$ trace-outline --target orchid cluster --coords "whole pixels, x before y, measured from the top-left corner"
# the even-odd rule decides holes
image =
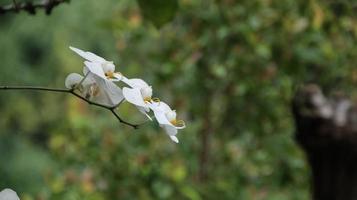
[[[7,188],[5,190],[4,188],[1,192],[0,190],[0,200],[20,200],[16,192],[11,189]]]
[[[172,141],[178,143],[178,139],[176,136],[179,129],[185,128],[185,122],[176,118],[176,111],[171,109],[165,102],[161,101],[157,98],[153,98],[153,91],[151,86],[141,79],[135,78],[128,78],[119,72],[115,72],[115,66],[112,61],[108,61],[101,57],[93,53],[84,51],[73,47],[69,48],[84,59],[83,76],[76,73],[72,73],[68,75],[65,81],[65,86],[69,89],[76,91],[81,95],[81,97],[93,102],[113,108],[117,107],[124,101],[129,102],[137,108],[139,112],[143,114],[151,121],[154,120],[149,116],[150,112],[153,112],[155,118],[158,123],[165,131]],[[125,86],[121,88],[116,84],[120,82],[124,83]]]

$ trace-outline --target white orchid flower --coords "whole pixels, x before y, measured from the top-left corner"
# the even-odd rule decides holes
[[[20,200],[16,192],[10,189],[7,188],[5,189],[0,192],[0,200]]]
[[[132,88],[124,87],[123,90],[123,95],[126,100],[130,103],[134,104],[138,109],[141,113],[145,114],[150,120],[152,120],[150,116],[146,113],[150,112],[150,104],[159,100],[156,98],[152,98],[152,87],[150,86],[144,81],[140,79],[128,79],[124,77],[123,77],[122,81],[131,87]]]
[[[82,57],[87,60],[85,63],[87,67],[89,62],[92,68],[96,68],[93,73],[99,72],[100,71],[98,70],[103,71],[96,75],[103,74],[103,77],[101,75],[100,77],[105,78],[112,81],[119,81],[123,78],[122,77],[121,73],[117,72],[115,72],[115,66],[113,62],[114,61],[108,61],[101,57],[95,54],[90,52],[86,52],[77,48],[73,47],[70,46],[69,48],[76,53]]]
[[[82,96],[94,102],[109,106],[116,106],[122,101],[124,97],[123,97],[121,89],[112,82],[103,80],[103,79],[97,77],[96,75],[89,72],[89,73],[85,78],[81,75],[76,73],[72,73],[68,75],[65,81],[65,85],[69,90],[74,88],[78,89]]]
[[[182,129],[186,127],[184,121],[182,120],[177,120],[177,116],[176,111],[171,109],[166,103],[162,102],[155,102],[151,104],[150,103],[150,107],[153,111],[155,116],[159,124],[165,131],[170,138],[170,139],[176,143],[180,142],[176,136],[177,134],[179,129]]]

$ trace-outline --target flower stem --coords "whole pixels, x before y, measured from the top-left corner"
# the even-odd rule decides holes
[[[112,113],[119,121],[119,122],[132,127],[135,129],[136,129],[140,126],[139,125],[130,123],[122,119],[115,111],[116,106],[113,107],[98,103],[92,101],[87,99],[84,97],[76,93],[74,89],[67,89],[49,88],[45,87],[25,86],[0,86],[0,90],[25,90],[40,91],[57,92],[62,93],[66,93],[71,94],[84,101],[91,105],[92,105],[106,109],[112,112]]]
[[[113,114],[119,121],[120,122],[129,126],[131,126],[135,129],[138,129],[139,125],[135,125],[127,122],[121,119],[121,117],[116,113],[114,109],[116,108],[113,108],[109,110],[113,113]]]
[[[0,86],[0,90],[31,90],[48,91],[55,92],[70,93],[71,91],[67,89],[62,89],[52,88],[42,87],[26,86]]]

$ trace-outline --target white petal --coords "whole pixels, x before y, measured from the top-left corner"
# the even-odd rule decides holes
[[[133,78],[135,79],[128,79],[125,77],[123,77],[121,81],[122,81],[128,85],[129,86],[133,88],[141,88],[150,87],[146,82],[141,79]]]
[[[101,65],[103,69],[104,72],[107,73],[112,72],[113,74],[115,70],[115,66],[113,62],[106,61],[106,62],[101,63]]]
[[[136,78],[132,78],[134,79],[130,79],[131,86],[132,84],[133,86],[131,87],[136,87],[140,88],[149,87],[149,86],[144,80]]]
[[[153,110],[154,114],[156,119],[160,125],[172,125],[168,120],[166,117],[164,112],[158,111]]]
[[[81,74],[74,73],[72,73],[68,75],[65,80],[65,87],[69,89],[71,89],[83,79],[83,76],[79,75]]]
[[[143,99],[141,94],[140,89],[136,88],[131,89],[126,87],[124,87],[122,91],[123,93],[124,98],[130,103],[134,104],[134,105],[143,107],[147,107],[147,106]]]
[[[95,75],[93,76],[92,77],[90,73],[89,78],[93,79],[98,86],[101,91],[106,94],[110,101],[111,106],[113,106],[119,104],[124,98],[121,90],[117,85],[112,82],[108,80]]]
[[[176,114],[177,116],[176,111],[169,111],[165,113],[167,119],[170,121],[176,120]]]
[[[161,112],[165,113],[173,111],[172,110],[165,102],[161,101],[159,102],[155,102],[150,105],[150,108],[155,112]]]
[[[95,78],[94,80],[93,76],[88,75],[82,83],[82,84],[84,87],[88,85],[90,85],[94,83],[95,83]]]
[[[105,84],[104,80],[97,77],[95,82],[91,84],[85,85],[83,85],[84,89],[85,90],[81,91],[82,95],[92,101],[98,103],[103,104],[109,106],[115,106],[119,104],[119,103],[123,98],[122,94],[121,93],[121,89],[119,92],[118,97],[117,97],[112,94],[110,94],[109,90]],[[89,96],[86,95],[90,94],[89,95]]]
[[[177,129],[182,129],[186,128],[186,126],[178,127],[174,126],[170,121],[170,117],[173,121],[173,119],[176,119],[176,112],[169,107],[166,103],[162,102],[154,102],[149,104],[150,109],[153,110],[155,117],[160,125],[167,125],[175,127]],[[170,115],[170,114],[175,116],[168,116],[168,114]]]
[[[105,89],[114,105],[116,105],[120,103],[124,98],[123,93],[122,95],[122,90],[115,84],[113,82],[109,81],[106,80],[105,83],[106,83],[106,87]]]
[[[90,100],[97,103],[103,104],[109,106],[114,106],[118,104],[114,104],[109,97],[108,94],[106,94],[104,90],[100,89],[99,90],[99,94],[98,92],[97,96],[92,97]]]
[[[171,136],[175,136],[178,132],[178,131],[175,126],[171,125],[163,125],[163,127],[167,135]]]
[[[84,66],[83,69],[83,74],[85,75],[90,72],[88,68],[89,67]]]
[[[175,143],[179,143],[179,141],[177,137],[175,136],[169,136],[171,140],[175,142]]]
[[[10,189],[7,188],[5,189],[0,192],[0,200],[20,200],[16,192]]]
[[[69,48],[73,51],[75,52],[82,57],[89,61],[94,62],[106,62],[106,60],[105,59],[101,57],[96,55],[96,54],[90,52],[86,52],[77,48],[73,47],[70,46]]]
[[[85,68],[87,68],[88,71],[104,79],[107,79],[104,73],[102,68],[99,63],[95,63],[86,61],[84,62],[85,64]],[[85,71],[87,70],[83,70]]]
[[[148,87],[144,87],[140,88],[140,93],[141,91],[142,96],[144,99],[147,98],[151,98],[152,96],[153,90],[152,92],[152,87],[150,86]]]

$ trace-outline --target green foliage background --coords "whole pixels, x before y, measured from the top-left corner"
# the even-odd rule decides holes
[[[38,92],[0,91],[0,189],[8,187],[17,191],[23,200],[40,199],[196,199],[309,199],[309,170],[303,154],[293,140],[294,126],[290,109],[290,101],[297,87],[305,82],[317,82],[327,91],[339,89],[353,94],[357,78],[357,31],[356,6],[352,1],[298,0],[181,0],[177,2],[163,4],[156,0],[151,4],[146,1],[114,0],[101,1],[93,0],[73,0],[68,4],[57,6],[49,17],[40,12],[33,17],[25,13],[0,15],[0,85],[26,85],[64,87],[64,79],[68,73],[82,71],[82,60],[67,48],[70,45],[94,52],[116,63],[118,70],[129,77],[139,77],[152,84],[156,96],[172,105],[189,126],[179,133],[180,145],[173,144],[159,127],[149,122],[136,131],[119,123],[109,112],[87,105],[74,97],[60,94]],[[124,105],[120,110],[121,115],[129,121],[140,122],[145,120],[131,105]],[[10,2],[6,0],[0,0],[3,5]]]

